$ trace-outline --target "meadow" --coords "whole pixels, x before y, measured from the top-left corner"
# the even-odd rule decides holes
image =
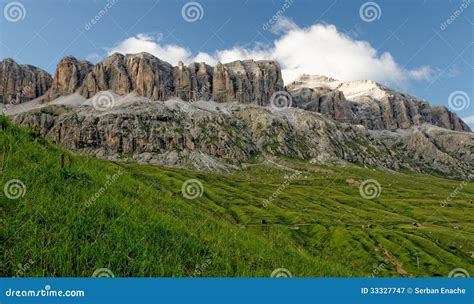
[[[398,172],[347,165],[324,165],[309,161],[278,159],[261,164],[249,164],[229,173],[212,173],[123,162],[114,162],[79,155],[56,146],[43,138],[39,132],[13,126],[6,117],[0,115],[0,246],[0,276],[46,277],[89,277],[99,269],[106,268],[116,277],[255,277],[285,276],[304,277],[446,277],[454,269],[461,268],[474,275],[474,226],[473,183],[410,172]],[[361,184],[368,180],[377,182],[374,195],[361,193]],[[454,190],[457,195],[447,204],[441,204]]]

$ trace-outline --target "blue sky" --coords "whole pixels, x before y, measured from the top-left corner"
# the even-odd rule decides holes
[[[21,63],[28,63],[44,69],[53,74],[58,60],[67,55],[96,62],[114,51],[140,50],[153,52],[174,64],[180,59],[188,63],[196,59],[205,61],[231,60],[250,56],[277,59],[284,69],[285,80],[290,80],[300,73],[323,74],[344,80],[370,78],[434,103],[449,106],[462,118],[474,115],[473,47],[474,5],[471,0],[378,0],[373,4],[357,0],[288,0],[284,1],[270,0],[200,0],[196,10],[197,20],[193,21],[192,10],[183,14],[183,7],[191,1],[163,0],[119,0],[99,1],[19,0],[19,17],[12,9],[15,1],[0,0],[3,13],[0,20],[0,59],[10,57]],[[99,13],[107,6],[107,13]],[[453,102],[448,104],[450,94]],[[469,125],[474,126],[472,117]],[[95,18],[98,22],[90,23]]]

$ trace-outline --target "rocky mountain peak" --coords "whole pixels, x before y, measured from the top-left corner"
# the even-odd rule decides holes
[[[113,54],[95,65],[78,61],[72,57],[64,57],[58,65],[52,89],[50,93],[50,100],[62,95],[67,95],[77,92],[88,99],[101,91],[109,90],[122,96],[132,92],[154,100],[166,100],[172,97],[178,97],[186,101],[199,99],[208,100],[212,99],[218,102],[237,101],[243,103],[252,103],[260,105],[268,105],[273,93],[283,89],[283,82],[279,65],[273,61],[256,61],[252,60],[236,61],[226,64],[218,63],[214,68],[203,63],[193,63],[188,66],[181,62],[175,67],[146,52],[125,55],[117,53]]]
[[[124,54],[115,52],[111,55],[110,55],[101,61],[104,61],[109,60],[113,61],[119,58],[124,58],[125,56]],[[143,52],[142,53],[138,53],[133,55],[138,57],[140,56],[144,56],[142,55],[147,53]]]
[[[16,123],[38,128],[54,142],[78,151],[112,159],[122,159],[127,155],[138,161],[177,166],[200,163],[199,168],[227,168],[227,164],[240,164],[261,157],[284,155],[291,158],[349,162],[398,170],[403,169],[430,172],[434,170],[451,176],[465,176],[472,171],[472,133],[459,131],[469,131],[469,126],[443,106],[431,106],[425,101],[387,88],[375,82],[363,80],[344,82],[323,76],[303,75],[284,89],[279,63],[267,60],[260,61],[248,60],[220,63],[213,67],[204,63],[179,64],[174,66],[147,53],[135,54],[114,54],[94,65],[70,56],[64,57],[59,63],[48,94],[51,99],[63,96],[48,103],[33,102],[27,105],[9,107],[7,114],[13,116]],[[13,83],[41,75],[41,71],[30,66],[18,65],[9,59],[2,62],[1,93]],[[286,90],[292,95],[294,109],[278,110],[268,106],[274,92]],[[111,109],[99,112],[94,106],[94,95],[108,90],[116,101]],[[151,99],[165,102],[150,103]]]
[[[295,80],[286,86],[290,90],[294,90],[302,88],[329,88],[334,89],[342,83],[335,79],[322,75],[318,75],[302,74]]]
[[[87,61],[79,60],[72,56],[66,56],[59,61],[53,81],[51,89],[48,95],[49,99],[54,99],[60,96],[65,96],[73,93],[81,86],[82,82],[87,74],[92,70],[93,64]]]
[[[462,121],[457,115],[444,107],[436,106],[432,107],[424,100],[391,89],[372,80],[339,81],[328,77],[317,75],[303,75],[287,86],[288,91],[294,96],[295,104],[305,109],[318,112],[340,121],[363,125],[370,129],[378,130],[387,129],[405,129],[427,123],[457,131],[470,131],[469,126]]]
[[[31,65],[19,64],[9,57],[0,62],[0,103],[7,104],[13,104],[22,103],[34,99],[43,95],[48,91],[51,86],[52,80],[51,75],[45,71]]]
[[[146,52],[134,54],[126,54],[114,53],[95,65],[87,61],[79,60],[72,56],[63,57],[59,62],[53,79],[45,72],[32,66],[16,64],[12,59],[6,59],[1,62],[0,87],[2,103],[23,102],[44,95],[48,89],[47,100],[51,100],[76,93],[86,98],[90,98],[102,91],[109,91],[122,96],[131,93],[151,99],[163,101],[176,97],[184,101],[211,100],[219,103],[228,102],[266,106],[270,104],[272,95],[278,91],[287,91],[293,96],[293,106],[319,113],[338,121],[354,124],[361,124],[370,129],[376,130],[391,129],[404,129],[426,123],[458,131],[470,131],[469,127],[456,115],[444,107],[432,107],[425,101],[406,94],[392,90],[376,82],[370,80],[340,81],[326,76],[304,74],[285,87],[278,62],[270,60],[239,60],[228,63],[219,62],[213,67],[202,62],[186,65],[182,62],[174,66]],[[27,92],[22,92],[27,85],[35,88]]]
[[[6,58],[2,60],[2,63],[6,63],[4,64],[10,63],[10,64],[14,63],[16,64],[15,60],[11,58]]]

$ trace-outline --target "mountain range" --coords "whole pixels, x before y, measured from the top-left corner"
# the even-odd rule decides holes
[[[231,170],[250,163],[270,161],[282,157],[322,163],[335,162],[344,164],[353,163],[368,167],[433,173],[445,176],[463,178],[473,172],[474,136],[469,127],[454,113],[442,106],[432,106],[426,101],[388,88],[371,80],[364,80],[344,82],[320,75],[303,75],[285,86],[278,62],[245,60],[211,66],[204,63],[174,66],[147,53],[125,55],[114,54],[95,65],[69,56],[61,58],[53,78],[46,72],[30,65],[20,65],[10,58],[0,62],[0,100],[4,113],[12,117],[15,123],[37,129],[56,143],[77,151],[103,158],[129,160],[204,170]]]

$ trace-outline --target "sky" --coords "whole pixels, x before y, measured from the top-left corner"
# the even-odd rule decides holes
[[[444,105],[455,112],[474,129],[474,53],[473,49],[474,27],[474,0],[379,0],[375,1],[343,0],[200,0],[196,1],[162,0],[22,0],[16,1],[0,0],[0,59],[11,58],[22,64],[31,64],[54,74],[58,61],[67,54],[96,63],[114,52],[131,53],[145,51],[171,63],[201,61],[211,64],[249,58],[278,60],[286,84],[301,74],[319,74],[342,80],[369,79],[429,101],[432,105]]]

